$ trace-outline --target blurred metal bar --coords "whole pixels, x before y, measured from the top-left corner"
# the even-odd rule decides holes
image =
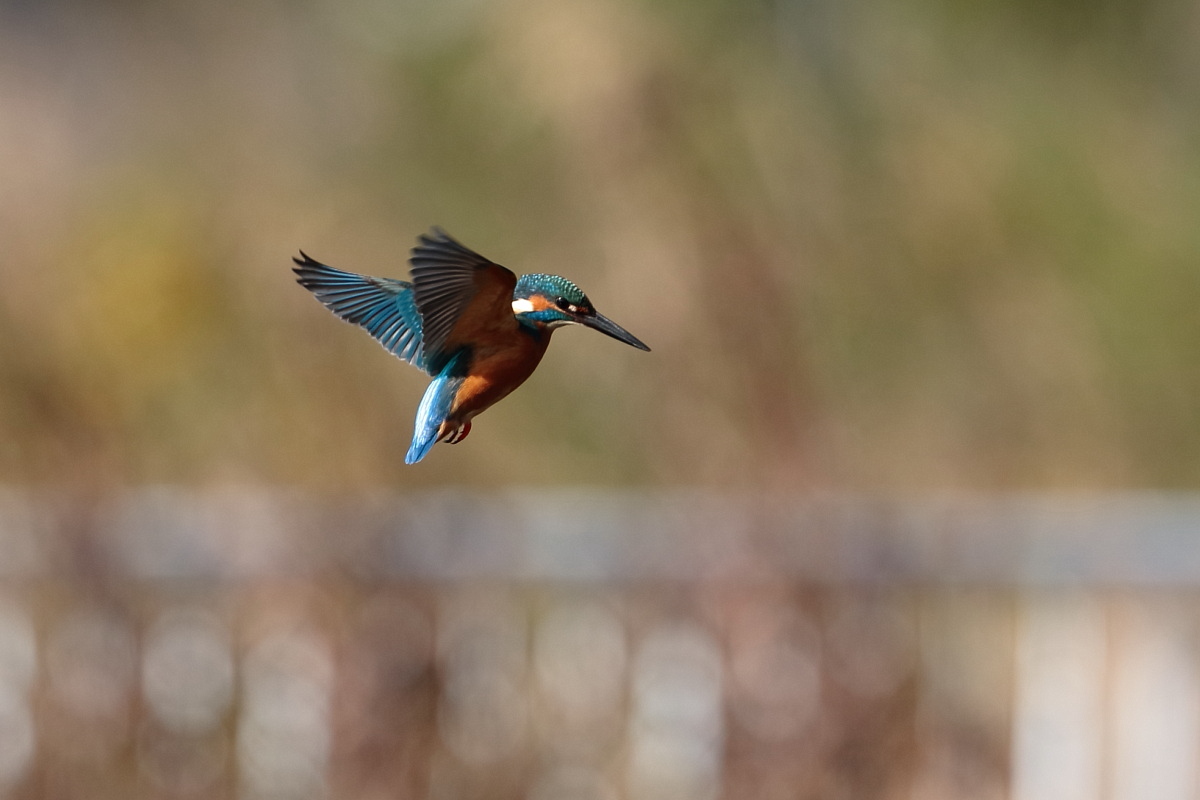
[[[1200,496],[1190,494],[1034,495],[963,495],[908,500],[849,495],[741,495],[696,491],[641,492],[534,490],[489,494],[444,491],[323,501],[293,490],[235,489],[204,491],[151,487],[129,491],[88,508],[48,493],[0,492],[0,547],[9,555],[0,565],[0,574],[25,575],[71,569],[72,549],[87,541],[91,563],[144,578],[201,577],[235,579],[274,574],[301,574],[335,564],[363,576],[448,580],[482,578],[585,581],[667,580],[752,582],[783,577],[822,584],[958,584],[1010,586],[1200,586]]]

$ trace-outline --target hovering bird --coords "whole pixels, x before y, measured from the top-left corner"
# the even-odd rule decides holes
[[[412,282],[348,273],[317,262],[301,251],[294,268],[298,281],[341,319],[361,326],[394,355],[434,376],[418,407],[414,435],[405,460],[409,465],[422,460],[436,442],[459,443],[469,434],[474,417],[512,392],[531,375],[546,351],[553,331],[563,325],[582,324],[646,352],[651,349],[623,328],[595,311],[588,297],[571,280],[552,274],[517,275],[467,248],[436,226],[410,251]]]

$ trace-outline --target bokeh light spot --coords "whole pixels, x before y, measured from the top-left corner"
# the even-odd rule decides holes
[[[244,790],[247,797],[304,798],[323,796],[325,789],[325,774],[331,746],[330,712],[333,666],[326,641],[315,632],[299,629],[280,631],[268,635],[254,645],[246,656],[242,678],[243,705],[238,727],[237,750]]]
[[[628,658],[624,626],[618,618],[599,604],[573,604],[554,608],[539,622],[534,643],[534,664],[545,715],[546,738],[551,746],[585,747],[604,743],[598,734],[609,725],[616,726],[624,711],[625,676]]]
[[[231,701],[233,686],[233,661],[228,632],[218,618],[200,610],[186,609],[169,612],[161,616],[148,635],[144,647],[142,677],[143,693],[153,713],[166,728],[181,732],[202,732],[219,725]]]
[[[722,705],[722,669],[720,648],[711,634],[694,624],[681,623],[652,630],[643,641],[635,659],[633,710],[631,721],[631,752],[627,781],[630,796],[636,800],[704,800],[720,794],[721,751],[724,732]]]

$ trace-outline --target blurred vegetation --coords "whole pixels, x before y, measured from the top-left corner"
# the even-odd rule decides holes
[[[1194,486],[1200,477],[1200,225],[1200,9],[1178,0],[953,3],[943,0],[641,2],[625,0],[284,3],[7,2],[0,13],[0,481],[28,483],[281,482],[323,488],[548,482],[886,487]],[[463,447],[441,448],[417,469],[402,464],[424,378],[327,313],[291,281],[288,258],[298,248],[349,270],[402,277],[413,237],[435,223],[516,272],[557,271],[581,283],[600,308],[655,348],[646,356],[582,331],[560,331],[540,371],[514,396],[487,413]]]

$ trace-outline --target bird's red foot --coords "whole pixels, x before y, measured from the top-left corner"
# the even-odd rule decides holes
[[[448,444],[455,444],[461,442],[469,433],[471,429],[471,422],[455,422],[447,421],[442,423],[441,429],[439,431],[438,441],[444,442]]]
[[[459,428],[450,435],[445,441],[449,444],[456,444],[464,440],[470,432],[472,425],[471,421],[467,421]]]

